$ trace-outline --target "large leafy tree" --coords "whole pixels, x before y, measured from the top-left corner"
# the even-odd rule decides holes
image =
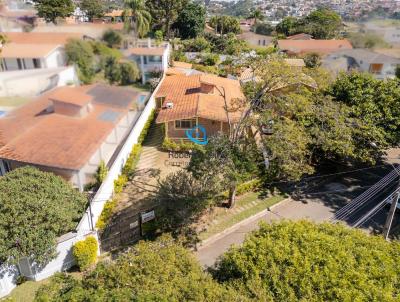
[[[254,25],[256,26],[258,22],[259,21],[263,21],[265,17],[262,11],[258,8],[253,10],[252,10],[251,14],[250,12],[249,18],[254,19]]]
[[[74,5],[72,0],[35,0],[35,7],[38,13],[38,16],[45,19],[47,22],[51,22],[56,23],[57,18],[63,18],[71,16],[74,11]]]
[[[350,107],[352,116],[363,120],[363,122],[372,127],[376,127],[378,131],[377,138],[379,143],[379,137],[383,137],[387,143],[394,146],[400,143],[400,109],[399,105],[400,99],[400,83],[399,79],[377,80],[372,75],[365,73],[351,72],[353,73],[342,73],[331,86],[328,90],[329,95],[335,98],[335,100],[344,104]]]
[[[188,3],[185,7],[179,14],[178,18],[174,24],[174,28],[178,30],[179,35],[182,39],[186,39],[195,38],[204,31],[205,24],[205,20],[206,12],[204,6],[196,3]]]
[[[342,26],[342,21],[340,16],[335,12],[330,10],[324,9],[319,9],[312,12],[307,16],[302,18],[288,17],[284,18],[276,27],[277,32],[286,35],[286,36],[304,32],[310,34],[316,39],[330,39],[334,38],[338,35],[340,30]]]
[[[82,10],[85,11],[90,21],[92,21],[94,17],[95,18],[99,18],[103,16],[105,11],[105,7],[103,1],[104,0],[81,0],[80,4],[79,5]]]
[[[67,60],[68,64],[75,64],[78,68],[78,74],[80,79],[83,83],[87,84],[91,82],[95,74],[93,66],[94,64],[94,51],[92,46],[89,42],[81,40],[75,39],[71,39],[66,43],[65,48]]]
[[[171,38],[171,30],[172,26],[177,19],[179,15],[182,11],[188,5],[188,0],[147,0],[147,5],[150,9],[156,28],[162,29],[168,39]]]
[[[124,3],[125,9],[124,13],[126,26],[128,29],[133,31],[136,37],[143,37],[150,31],[152,18],[144,0],[125,0]]]
[[[397,263],[400,255],[400,244],[396,242],[389,243],[379,236],[369,236],[359,230],[354,230],[341,225],[336,225],[328,223],[320,224],[304,221],[299,222],[285,222],[270,224],[262,224],[259,230],[251,234],[246,240],[242,246],[232,248],[221,257],[215,272],[215,277],[226,285],[232,286],[241,293],[256,301],[362,301],[398,301],[400,297],[400,267]]]
[[[80,281],[64,275],[58,275],[52,278],[52,282],[40,288],[36,295],[35,301],[168,301],[247,301],[246,297],[241,296],[234,291],[226,288],[213,281],[209,274],[204,272],[190,252],[180,245],[174,242],[170,236],[165,235],[154,242],[140,242],[129,251],[119,257],[116,261],[109,263],[100,263],[94,271],[87,275]]]
[[[310,34],[316,39],[330,39],[336,37],[339,31],[342,26],[342,21],[340,16],[335,12],[331,10],[323,9],[319,9],[312,12],[304,19],[306,32]]]
[[[200,180],[195,178],[192,173],[184,170],[169,175],[159,182],[159,187],[155,199],[159,205],[158,212],[160,217],[157,221],[158,227],[164,232],[169,232],[176,237],[185,234],[186,245],[192,245],[198,241],[196,232],[194,228],[196,223],[205,209],[212,203],[212,198],[219,192],[216,187],[212,178],[205,176]]]
[[[287,36],[298,33],[299,30],[302,30],[298,28],[298,22],[297,18],[293,17],[285,17],[278,25],[277,23],[276,30],[277,32],[283,34]]]
[[[217,135],[212,137],[206,146],[202,149],[195,152],[192,157],[190,162],[189,169],[198,180],[202,181],[207,180],[208,186],[216,192],[229,191],[229,207],[232,208],[235,204],[235,198],[237,185],[242,182],[251,179],[257,172],[257,162],[261,161],[253,145],[253,142],[244,138],[239,142],[225,135]]]
[[[214,28],[216,33],[218,33],[222,35],[224,34],[231,33],[236,34],[240,33],[241,29],[240,28],[240,24],[238,19],[234,17],[225,15],[221,15],[223,16],[215,16],[211,17],[209,22],[210,26]]]
[[[299,179],[302,174],[312,173],[315,165],[322,159],[330,158],[345,160],[351,159],[359,161],[373,162],[381,155],[380,151],[383,147],[381,137],[374,126],[352,115],[349,107],[339,103],[324,94],[322,89],[318,89],[317,81],[302,72],[289,66],[280,57],[272,58],[265,59],[252,59],[250,65],[257,80],[249,83],[246,88],[246,93],[249,105],[243,121],[236,129],[238,135],[245,133],[247,123],[251,123],[255,127],[263,126],[271,129],[267,135],[261,135],[261,140],[269,155],[270,165],[267,169],[267,173],[272,173],[272,176],[280,178]]]
[[[39,264],[45,264],[55,256],[56,237],[74,229],[84,210],[87,201],[85,197],[64,180],[54,174],[42,172],[32,167],[23,167],[8,173],[0,179],[0,263],[18,263],[21,258],[29,257]]]

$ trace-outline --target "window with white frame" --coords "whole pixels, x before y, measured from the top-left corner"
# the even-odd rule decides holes
[[[194,119],[186,119],[182,120],[176,120],[175,123],[175,128],[178,129],[189,129],[193,128],[196,124],[196,120]]]

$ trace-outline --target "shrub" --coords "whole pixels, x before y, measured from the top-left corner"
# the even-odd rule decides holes
[[[254,179],[240,184],[237,187],[237,192],[236,190],[237,195],[240,195],[249,192],[253,191],[259,188],[261,184],[261,181],[258,179]]]
[[[149,129],[155,117],[155,110],[153,110],[150,114],[148,119],[142,130],[140,135],[138,139],[138,144],[142,144],[144,140],[147,135]]]
[[[219,75],[219,69],[215,66],[206,66],[199,64],[193,64],[192,68],[199,71],[206,73],[209,73]]]
[[[67,60],[68,64],[75,64],[78,68],[78,72],[79,78],[83,83],[88,84],[92,81],[95,73],[93,66],[94,57],[94,53],[92,45],[88,42],[80,40],[75,39],[71,39],[66,43],[65,48]]]
[[[114,193],[121,193],[124,187],[128,181],[128,179],[126,175],[122,174],[115,180],[114,181]]]
[[[81,271],[87,270],[89,268],[93,265],[94,265],[97,259],[98,243],[95,237],[91,236],[90,236],[85,239],[74,244],[73,249],[73,254],[77,263],[78,266]]]
[[[100,230],[104,230],[105,226],[107,225],[111,218],[118,201],[115,197],[114,199],[108,200],[105,204],[101,214],[96,224],[96,228]]]
[[[121,70],[116,58],[111,56],[105,59],[104,70],[104,75],[105,77],[109,82],[111,84],[122,81],[121,80]]]
[[[210,42],[205,39],[204,37],[197,37],[197,38],[185,41],[184,44],[185,51],[192,52],[203,52],[210,51],[211,47],[211,46]]]
[[[120,46],[120,45],[122,41],[122,35],[118,32],[114,30],[110,29],[108,29],[108,30],[104,32],[102,39],[107,45],[109,47]]]
[[[154,32],[154,37],[156,41],[157,44],[160,44],[163,40],[164,34],[162,30],[158,30]]]
[[[185,140],[181,140],[181,142],[177,143],[168,138],[165,138],[162,145],[162,149],[166,150],[167,151],[182,151],[182,152],[186,151],[197,150],[201,150],[202,148],[203,147],[194,143],[188,142],[183,141]]]
[[[261,24],[257,24],[255,28],[255,32],[256,34],[267,35],[271,35],[272,31],[273,31],[273,27],[268,23],[259,23]]]
[[[107,176],[108,172],[108,170],[107,166],[106,166],[104,161],[103,160],[101,161],[96,174],[96,180],[98,185],[102,185],[101,184]]]
[[[219,61],[219,55],[217,54],[210,53],[208,54],[203,55],[202,59],[202,63],[207,66],[212,66],[216,65]]]
[[[119,66],[121,76],[120,83],[122,85],[127,85],[132,84],[137,81],[140,77],[140,71],[136,63],[134,62],[121,62]]]
[[[140,144],[135,144],[133,147],[131,152],[123,168],[122,173],[122,174],[127,176],[129,178],[132,172],[135,170],[137,162],[138,162],[142,148]]]
[[[113,57],[117,60],[121,59],[123,56],[120,50],[111,48],[107,46],[107,45],[103,43],[98,41],[93,41],[95,42],[91,42],[91,44],[94,54],[95,54],[103,58],[108,57]]]

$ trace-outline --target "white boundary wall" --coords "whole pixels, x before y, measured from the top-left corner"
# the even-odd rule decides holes
[[[83,216],[76,229],[76,233],[72,233],[66,234],[60,237],[56,248],[58,256],[43,268],[39,269],[32,263],[27,260],[21,261],[19,268],[13,267],[15,273],[11,274],[4,274],[0,275],[0,298],[9,294],[12,289],[16,287],[15,279],[20,273],[30,279],[37,281],[47,278],[57,272],[64,271],[72,267],[75,263],[72,256],[72,248],[74,243],[90,235],[95,236],[98,240],[97,231],[92,231],[91,224],[89,218],[90,209],[88,208]],[[93,224],[95,226],[100,215],[107,200],[113,197],[114,191],[114,182],[121,173],[124,165],[130,154],[133,147],[137,142],[142,131],[152,112],[156,107],[155,96],[160,86],[159,84],[151,95],[145,107],[120,151],[113,164],[109,170],[106,178],[98,190],[91,202],[91,208]],[[162,82],[165,76],[164,75],[160,82]]]

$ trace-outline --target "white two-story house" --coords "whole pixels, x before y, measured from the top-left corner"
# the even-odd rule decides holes
[[[168,65],[170,53],[170,46],[167,42],[158,46],[154,46],[149,43],[130,48],[126,49],[124,53],[126,58],[132,61],[136,62],[141,72],[142,78],[142,84],[145,84],[150,79],[155,76],[159,73],[164,74],[168,68]]]
[[[8,43],[2,46],[0,57],[1,58],[0,65],[1,71],[11,71],[32,69],[55,68],[66,66],[66,60],[64,48],[62,45],[56,44],[30,44]]]

